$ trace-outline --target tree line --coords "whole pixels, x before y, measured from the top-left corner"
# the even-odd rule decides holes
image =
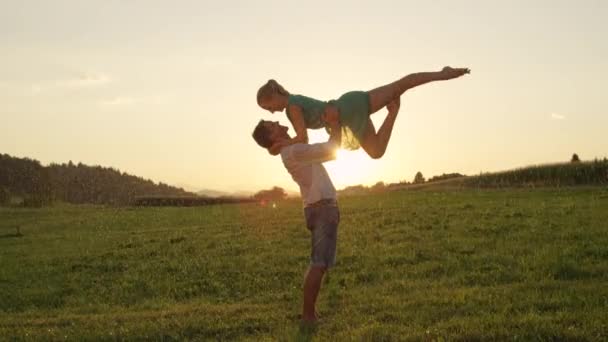
[[[98,166],[88,166],[80,163],[76,165],[71,162],[46,166],[41,165],[39,161],[28,158],[18,158],[5,154],[0,154],[0,204],[8,204],[16,199],[25,206],[40,206],[49,204],[55,201],[59,201],[76,204],[102,204],[123,205],[132,203],[137,197],[146,196],[196,196],[182,189],[165,184],[161,182],[157,184],[150,180],[128,174],[117,169]]]

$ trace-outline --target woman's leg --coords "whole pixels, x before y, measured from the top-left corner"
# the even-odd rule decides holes
[[[423,72],[410,74],[392,83],[368,91],[369,97],[369,114],[373,114],[385,106],[394,99],[399,97],[407,90],[429,82],[441,80],[447,80],[459,77],[471,71],[466,68],[457,68],[445,67],[442,71],[436,72]]]
[[[386,150],[394,126],[395,120],[400,109],[400,97],[398,97],[387,104],[388,115],[377,133],[376,134],[374,125],[369,117],[368,120],[365,132],[361,142],[360,142],[363,149],[367,152],[369,156],[375,159],[381,158],[384,154]]]
[[[362,140],[360,143],[362,147],[371,158],[378,159],[384,155],[390,138],[397,114],[389,112],[385,120],[377,133],[376,134],[375,128],[371,119],[368,119],[367,127]]]

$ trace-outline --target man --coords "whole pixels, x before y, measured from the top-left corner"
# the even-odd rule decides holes
[[[322,163],[331,160],[335,159],[337,150],[341,143],[341,128],[335,107],[329,106],[324,117],[330,128],[330,137],[327,142],[314,144],[295,144],[283,147],[280,152],[283,164],[294,180],[299,185],[304,207],[304,211],[307,227],[311,232],[311,256],[310,265],[305,277],[304,286],[302,322],[307,323],[315,323],[318,319],[315,308],[317,298],[323,278],[328,268],[334,266],[336,257],[337,230],[340,219],[340,215],[336,198],[336,191]],[[253,133],[254,140],[261,146],[267,149],[279,142],[290,139],[288,128],[276,122],[260,120]],[[392,126],[399,108],[399,99],[387,106],[389,114],[385,120]]]

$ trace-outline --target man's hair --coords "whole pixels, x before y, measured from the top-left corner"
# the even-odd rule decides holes
[[[253,138],[257,143],[259,145],[264,148],[270,148],[273,144],[273,142],[270,137],[271,131],[264,125],[264,121],[262,120],[261,119],[255,128],[252,134]]]

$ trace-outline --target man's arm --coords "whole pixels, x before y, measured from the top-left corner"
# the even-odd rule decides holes
[[[342,134],[340,125],[336,107],[329,105],[323,117],[330,129],[330,135],[329,139],[326,143],[308,144],[299,144],[293,147],[293,157],[297,160],[301,162],[320,163],[335,159],[337,150],[340,147]]]

